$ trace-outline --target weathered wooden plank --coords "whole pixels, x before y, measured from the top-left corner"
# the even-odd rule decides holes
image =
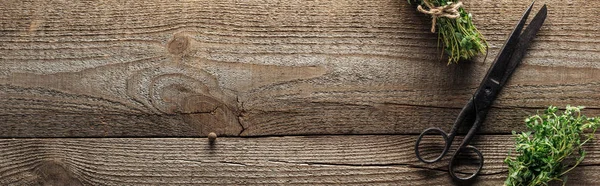
[[[218,138],[214,144],[210,145],[207,139],[183,138],[91,138],[29,139],[0,139],[0,185],[31,185],[39,182],[64,184],[68,182],[86,185],[200,184],[352,184],[445,185],[452,182],[446,171],[448,157],[440,163],[429,165],[418,162],[414,155],[413,145],[416,136],[406,135],[356,135],[352,136],[323,136],[244,138]],[[502,162],[513,145],[509,135],[486,135],[475,140],[473,145],[477,146],[486,158],[482,175],[477,178],[475,185],[500,185],[506,177],[506,168]],[[600,159],[600,147],[587,145],[588,155],[582,165],[569,175],[569,183],[575,185],[588,184],[595,185],[599,184],[598,176]]]
[[[399,134],[416,133],[429,126],[448,126],[477,86],[490,64],[481,60],[448,66],[438,56],[436,35],[429,33],[429,18],[416,12],[414,7],[404,1],[392,0],[350,1],[346,0],[318,1],[273,0],[267,1],[158,1],[132,2],[104,1],[23,1],[10,0],[1,2],[0,11],[0,119],[3,125],[0,135],[6,137],[123,136],[204,136],[213,130],[220,135],[356,134]],[[595,109],[588,112],[593,115],[600,115],[598,104],[600,85],[600,32],[595,23],[600,10],[600,2],[581,0],[539,0],[536,9],[544,3],[549,4],[549,17],[523,62],[499,98],[482,131],[486,133],[503,133],[522,128],[521,120],[524,116],[548,105],[584,105]],[[490,43],[490,58],[496,55],[504,39],[529,2],[513,1],[465,1],[466,6],[475,16],[475,21]]]

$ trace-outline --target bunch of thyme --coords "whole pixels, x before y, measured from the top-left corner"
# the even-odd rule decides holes
[[[458,8],[459,16],[455,19],[444,17],[437,17],[435,23],[435,28],[437,28],[438,34],[438,47],[440,41],[442,41],[444,50],[448,55],[449,59],[447,64],[458,63],[459,60],[469,60],[479,53],[486,53],[488,45],[483,36],[476,28],[472,21],[472,16],[470,13],[466,12],[464,8],[460,7]],[[437,7],[446,6],[458,2],[458,0],[408,0],[409,3],[413,2],[423,6],[426,1]]]
[[[600,118],[591,118],[581,115],[580,111],[584,107],[574,107],[568,106],[562,115],[557,114],[558,108],[551,106],[542,114],[529,117],[525,120],[526,125],[528,129],[533,131],[517,134],[513,131],[516,142],[516,151],[519,155],[515,158],[510,156],[506,158],[504,162],[508,165],[509,172],[505,185],[511,186],[532,185],[547,185],[547,183],[554,180],[566,183],[566,176],[562,180],[561,178],[564,174],[570,171],[583,161],[586,153],[582,148],[583,145],[594,137],[594,134],[600,125]],[[570,167],[561,162],[568,158],[575,158],[575,164]],[[583,134],[588,129],[589,133]],[[576,156],[573,152],[577,152]]]

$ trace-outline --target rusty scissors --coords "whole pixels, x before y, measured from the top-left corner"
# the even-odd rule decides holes
[[[445,132],[439,128],[435,127],[429,128],[423,131],[419,136],[416,142],[415,149],[416,157],[421,161],[427,163],[431,163],[439,161],[443,156],[447,154],[458,131],[463,123],[468,124],[465,121],[473,122],[472,126],[457,149],[454,151],[449,163],[448,171],[453,179],[460,180],[470,180],[479,174],[483,165],[483,156],[477,148],[469,144],[475,134],[484,121],[493,102],[516,68],[520,63],[529,45],[542,25],[547,15],[547,9],[545,4],[535,16],[525,30],[521,33],[534,3],[531,3],[518,23],[512,32],[488,71],[485,77],[472,97],[462,109],[454,123],[450,133]],[[426,159],[422,157],[419,150],[419,146],[425,134],[436,133],[441,134],[445,143],[443,150],[440,155],[433,159]],[[479,160],[478,167],[475,172],[465,177],[458,177],[455,171],[455,162],[459,154],[468,150],[474,151]]]

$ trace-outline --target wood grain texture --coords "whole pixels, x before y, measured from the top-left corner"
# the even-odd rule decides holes
[[[448,157],[439,163],[428,165],[417,161],[414,155],[413,145],[416,136],[406,135],[355,135],[345,136],[275,137],[253,138],[217,138],[213,145],[209,145],[208,139],[182,138],[118,138],[6,139],[0,140],[0,185],[34,185],[38,183],[67,183],[87,185],[122,185],[169,184],[177,185],[196,184],[302,184],[313,185],[328,184],[357,185],[371,184],[394,185],[446,185],[452,183],[446,168]],[[480,149],[486,159],[482,173],[473,184],[478,185],[501,185],[507,174],[505,166],[502,162],[513,145],[509,135],[487,135],[474,141],[474,145]],[[585,146],[588,153],[586,159],[575,171],[569,174],[569,185],[596,185],[600,184],[597,178],[600,167],[600,148],[596,145]]]
[[[120,2],[116,1],[35,1],[3,0],[0,7],[0,116],[2,137],[127,136],[203,136],[214,131],[220,136],[240,136],[327,134],[414,134],[429,126],[448,127],[476,88],[491,63],[482,59],[449,66],[440,57],[435,34],[428,33],[430,19],[402,0],[334,0],[330,1],[258,0],[243,1],[225,0]],[[521,122],[525,116],[549,105],[563,106],[567,104],[588,106],[587,115],[600,115],[598,103],[600,86],[600,28],[595,23],[600,11],[600,2],[583,0],[540,0],[535,7],[537,11],[543,2],[549,5],[549,16],[523,62],[497,100],[481,132],[498,134],[524,128]],[[464,1],[466,8],[475,15],[474,20],[490,44],[490,59],[497,54],[505,38],[529,2],[513,0],[509,1]]]

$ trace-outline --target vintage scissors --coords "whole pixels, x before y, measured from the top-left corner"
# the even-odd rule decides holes
[[[462,109],[453,125],[452,129],[447,133],[436,127],[429,128],[420,134],[416,142],[415,149],[416,157],[421,161],[427,163],[431,163],[439,161],[448,151],[461,125],[467,125],[467,121],[474,122],[458,148],[453,154],[449,163],[449,172],[452,178],[458,180],[470,180],[479,174],[483,165],[483,156],[479,150],[469,144],[475,134],[485,119],[495,99],[507,81],[521,61],[530,43],[542,25],[547,15],[547,9],[545,4],[532,20],[525,30],[521,33],[534,3],[530,5],[512,32],[478,88],[472,97]],[[440,155],[434,159],[427,160],[422,157],[419,150],[419,146],[424,135],[429,133],[439,133],[443,137],[445,144],[444,148]],[[477,170],[469,176],[465,177],[458,177],[455,172],[454,162],[461,151],[465,151],[470,150],[476,153],[480,160]]]

